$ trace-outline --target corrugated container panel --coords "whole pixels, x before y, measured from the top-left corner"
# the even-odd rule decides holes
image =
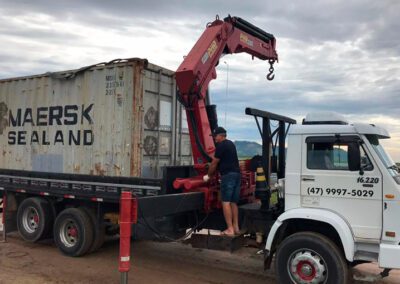
[[[189,138],[182,108],[176,99],[176,86],[173,72],[153,64],[148,64],[146,60],[133,59],[127,61],[77,70],[19,78],[0,80],[0,139],[1,151],[0,168],[55,172],[89,174],[98,175],[160,177],[162,172],[161,167],[168,165],[186,164],[191,162]]]

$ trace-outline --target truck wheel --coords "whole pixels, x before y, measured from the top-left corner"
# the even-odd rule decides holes
[[[348,268],[341,252],[335,244],[328,238],[320,234],[312,232],[303,232],[294,234],[286,238],[279,246],[276,255],[275,266],[278,283],[294,283],[298,284],[303,283],[345,284],[348,280]]]
[[[69,208],[62,211],[57,217],[54,226],[54,240],[57,247],[66,255],[75,257],[83,255],[88,252],[93,242],[93,225],[87,213],[80,208]]]
[[[42,198],[34,197],[26,199],[19,205],[17,213],[17,225],[18,231],[22,238],[27,241],[31,242],[35,242],[48,236],[51,231],[53,223],[54,218],[50,203],[46,200]]]
[[[90,218],[91,221],[94,229],[93,232],[93,242],[88,252],[89,253],[95,252],[97,250],[102,246],[105,240],[105,226],[104,222],[99,223],[99,221],[94,210],[91,209],[86,207],[78,207],[85,211]]]

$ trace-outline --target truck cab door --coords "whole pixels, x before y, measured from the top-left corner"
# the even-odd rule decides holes
[[[377,241],[381,238],[382,222],[382,177],[381,173],[368,152],[368,149],[361,144],[354,143],[361,140],[357,135],[347,136],[315,136],[303,135],[303,142],[306,144],[302,151],[301,197],[301,207],[311,207],[325,209],[336,213],[349,223],[356,239],[372,239]],[[355,146],[360,147],[361,159],[360,163],[364,171],[350,171],[349,166],[349,152],[350,146]]]

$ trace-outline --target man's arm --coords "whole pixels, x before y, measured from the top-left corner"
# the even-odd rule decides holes
[[[205,182],[208,182],[211,177],[215,174],[218,164],[220,160],[220,159],[213,157],[215,158],[213,158],[208,170],[208,174],[202,177]]]
[[[208,170],[208,176],[211,177],[215,174],[218,164],[220,160],[220,159],[213,157],[215,158],[213,158]]]

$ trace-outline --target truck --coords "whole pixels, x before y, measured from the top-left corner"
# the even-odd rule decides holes
[[[265,235],[264,268],[269,269],[274,259],[278,283],[349,283],[350,267],[360,263],[376,261],[384,269],[380,277],[387,276],[391,268],[400,268],[400,229],[396,218],[399,208],[400,172],[380,142],[390,137],[386,130],[373,124],[351,123],[335,113],[315,113],[307,115],[301,124],[288,117],[258,109],[246,108],[244,113],[254,117],[262,140],[262,155],[240,162],[241,176],[241,190],[240,199],[241,227],[249,233],[261,232]],[[59,173],[14,169],[0,169],[0,191],[3,197],[7,233],[16,229],[25,240],[34,242],[52,235],[58,248],[68,256],[80,256],[100,248],[106,234],[115,233],[118,226],[120,195],[128,190],[136,197],[137,205],[134,210],[138,221],[133,227],[134,237],[168,240],[187,239],[193,232],[203,229],[222,229],[224,224],[219,197],[220,175],[216,176],[206,183],[202,177],[207,171],[207,165],[214,155],[215,147],[211,134],[218,124],[215,106],[211,104],[208,86],[211,80],[216,78],[216,68],[222,55],[245,52],[270,64],[267,79],[273,80],[274,64],[278,59],[275,36],[240,18],[228,16],[211,22],[175,73],[177,90],[176,98],[185,108],[194,165],[165,166],[161,178],[106,176],[89,174]],[[268,183],[259,183],[257,176],[264,173]],[[271,182],[274,175],[277,182]]]

